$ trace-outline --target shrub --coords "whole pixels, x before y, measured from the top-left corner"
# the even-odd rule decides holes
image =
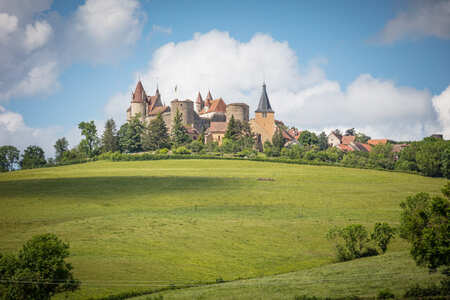
[[[156,152],[157,154],[164,155],[168,154],[169,150],[170,149],[164,148],[160,149],[159,148]]]
[[[367,251],[368,235],[367,231],[365,227],[359,224],[353,224],[343,228],[337,228],[337,227],[330,229],[327,235],[327,239],[334,240],[336,244],[337,257],[338,261],[346,261],[361,257],[363,257],[363,252]]]
[[[181,147],[176,148],[174,152],[176,154],[191,154],[191,151],[189,150],[184,146],[179,146]]]
[[[377,299],[394,299],[395,297],[395,295],[388,290],[386,289],[381,291],[380,291],[377,296]]]

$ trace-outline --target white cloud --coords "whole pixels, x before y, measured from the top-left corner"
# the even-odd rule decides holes
[[[8,41],[8,36],[12,33],[17,30],[17,28],[18,20],[16,16],[7,14],[8,13],[0,13],[0,43],[4,43]]]
[[[440,95],[433,97],[432,102],[433,100],[433,105],[436,110],[438,113],[440,123],[443,130],[444,137],[447,139],[450,139],[450,86],[448,86]]]
[[[436,114],[431,101],[432,96],[428,91],[398,86],[392,81],[376,78],[368,74],[362,74],[344,89],[338,82],[327,79],[322,68],[323,60],[300,64],[299,59],[286,42],[280,42],[265,34],[257,34],[247,42],[241,42],[230,37],[228,33],[214,30],[205,34],[195,34],[192,40],[176,43],[168,43],[156,51],[143,78],[143,83],[148,93],[153,94],[158,81],[163,100],[167,103],[175,97],[194,99],[200,90],[204,97],[210,88],[214,97],[223,97],[226,102],[245,102],[249,104],[251,112],[256,108],[261,91],[262,80],[266,80],[272,106],[276,112],[276,118],[303,129],[344,128],[355,127],[374,137],[383,137],[402,140],[409,139],[418,139],[440,129]],[[177,96],[173,89],[176,84],[179,88]],[[125,108],[121,112],[125,117]]]
[[[106,119],[113,118],[118,127],[126,121],[126,110],[130,104],[130,100],[131,98],[130,93],[118,93],[110,98],[104,108],[104,111]],[[103,122],[102,126],[105,124]]]
[[[30,52],[34,50],[43,46],[50,38],[53,32],[52,27],[45,21],[37,21],[34,25],[30,24],[26,25],[24,45],[27,51]]]
[[[438,0],[436,1],[421,1],[411,2],[413,5],[406,11],[400,13],[393,19],[387,23],[376,39],[379,42],[389,44],[405,38],[414,39],[426,36],[432,36],[443,39],[450,39],[450,0]]]
[[[30,145],[35,145],[40,146],[44,150],[47,157],[55,155],[53,146],[57,138],[61,137],[63,132],[62,128],[58,127],[40,128],[32,128],[27,126],[24,121],[22,115],[5,109],[4,107],[0,106],[0,145],[13,145],[22,151]]]
[[[65,18],[50,10],[52,0],[24,0],[8,1],[0,0],[0,43],[2,47],[0,53],[0,100],[10,99],[16,97],[27,97],[51,93],[57,88],[59,72],[73,62],[106,63],[113,61],[128,53],[128,51],[140,37],[145,16],[141,11],[138,0],[88,0],[71,15]]]

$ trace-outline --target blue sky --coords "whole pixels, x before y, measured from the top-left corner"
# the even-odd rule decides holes
[[[183,97],[192,98],[197,90],[207,91],[198,73],[207,70],[208,86],[216,97],[222,96],[226,102],[233,102],[235,97],[254,105],[258,97],[262,79],[266,79],[273,107],[279,107],[277,118],[303,129],[319,130],[337,127],[355,127],[376,137],[418,139],[432,132],[448,133],[450,96],[445,92],[450,83],[450,14],[449,1],[218,1],[56,0],[21,0],[14,4],[7,0],[0,0],[0,24],[9,29],[0,34],[0,95],[0,143],[18,143],[17,134],[24,136],[19,146],[29,143],[46,143],[45,149],[51,149],[51,140],[66,134],[76,144],[76,126],[80,121],[95,120],[101,125],[108,116],[117,117],[126,106],[127,98],[138,77],[143,79],[144,86],[151,95],[157,82],[166,89],[165,102],[171,101],[170,89],[176,81],[186,93]],[[222,65],[219,61],[236,58],[247,48],[252,48],[250,56],[265,62],[239,66]],[[204,55],[210,59],[201,67],[185,63],[202,57],[206,49],[215,49],[217,58],[207,51]],[[155,57],[156,50],[174,57],[173,61]],[[109,109],[121,100],[118,110]],[[190,70],[181,76],[179,69]],[[254,40],[255,35],[262,37],[260,42]],[[348,104],[361,110],[348,109]],[[14,66],[4,67],[4,61]],[[167,49],[170,42],[175,49]],[[40,71],[31,75],[33,68]]]

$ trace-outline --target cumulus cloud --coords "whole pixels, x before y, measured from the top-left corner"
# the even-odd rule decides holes
[[[51,93],[58,88],[58,77],[61,70],[76,61],[83,61],[93,63],[105,63],[126,54],[128,49],[133,46],[141,34],[142,26],[145,21],[145,15],[141,13],[138,0],[88,0],[82,5],[77,8],[73,15],[63,18],[54,11],[50,10],[52,0],[26,0],[6,1],[0,0],[0,60],[0,100],[9,99],[15,97],[25,97]]]
[[[414,88],[398,86],[395,82],[374,77],[369,74],[362,74],[346,87],[342,87],[338,82],[327,79],[323,67],[326,61],[320,60],[302,64],[287,42],[280,42],[265,34],[257,34],[247,42],[241,42],[230,37],[228,33],[214,30],[205,34],[195,34],[192,40],[175,43],[169,43],[156,50],[147,70],[143,72],[143,83],[148,93],[153,94],[158,82],[163,99],[166,103],[175,98],[194,99],[200,90],[204,97],[210,88],[214,97],[223,97],[226,102],[245,102],[249,104],[251,112],[255,109],[259,100],[263,79],[267,82],[269,96],[272,106],[276,112],[276,118],[299,128],[316,130],[354,127],[374,137],[384,137],[401,140],[421,138],[440,129],[436,111],[433,107],[431,94],[426,90],[418,90]],[[114,101],[130,101],[128,96],[120,100],[118,96]],[[177,94],[173,89],[177,85]],[[125,117],[125,108],[121,111]]]
[[[432,98],[434,108],[435,108],[438,113],[441,126],[443,130],[444,137],[447,139],[450,139],[450,86],[448,86],[441,94],[436,96]]]
[[[427,36],[432,36],[443,39],[450,39],[450,0],[437,0],[435,1],[421,1],[411,2],[411,7],[406,11],[401,12],[393,19],[387,22],[387,23],[376,39],[376,41],[387,44],[389,44],[402,39],[415,39]]]
[[[21,114],[6,110],[4,107],[0,106],[0,145],[13,145],[22,151],[30,145],[37,145],[44,149],[46,156],[53,156],[54,152],[53,145],[57,138],[61,137],[63,133],[63,129],[59,127],[37,128],[32,128],[26,125]]]
[[[109,99],[108,99],[107,103],[104,108],[104,114],[106,119],[113,118],[118,127],[126,121],[126,116],[125,112],[129,105],[130,105],[130,101],[131,97],[130,93],[118,93]]]
[[[34,25],[30,24],[26,25],[25,34],[24,45],[27,52],[30,52],[45,45],[51,36],[53,31],[51,26],[45,21],[37,21]]]

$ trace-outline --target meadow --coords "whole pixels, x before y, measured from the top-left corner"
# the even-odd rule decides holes
[[[173,285],[178,286],[253,278],[259,278],[252,290],[263,290],[264,282],[272,282],[285,275],[286,289],[284,293],[281,284],[275,288],[277,295],[301,295],[303,290],[300,283],[307,278],[321,278],[321,274],[338,266],[345,270],[352,270],[352,264],[367,277],[380,271],[393,290],[402,290],[409,282],[429,280],[425,270],[415,267],[409,256],[407,243],[397,238],[392,242],[386,255],[342,264],[334,264],[333,246],[324,236],[331,226],[359,223],[371,229],[375,222],[387,222],[395,227],[399,224],[400,202],[408,196],[418,192],[438,193],[446,180],[401,173],[322,166],[294,165],[266,162],[211,160],[163,160],[159,161],[113,162],[102,161],[68,166],[20,171],[0,174],[0,252],[15,252],[30,236],[51,231],[70,244],[71,259],[76,277],[82,281],[81,289],[68,297],[76,299],[105,296],[133,290],[151,290]],[[200,298],[206,295],[216,298],[241,295],[242,288],[234,288],[240,283],[250,286],[246,280],[202,287],[209,290],[190,295],[200,288],[172,291],[164,297]],[[380,286],[380,281],[368,288],[362,288],[364,283],[357,280],[351,284],[361,286],[355,291],[361,295],[373,295]],[[396,267],[386,268],[381,262],[384,258],[386,264],[400,268],[408,266],[408,280],[395,280]],[[328,289],[309,290],[312,294],[335,296],[332,287]],[[246,295],[250,298],[255,293],[250,289]],[[208,294],[215,285],[217,293]],[[368,268],[357,264],[372,264]],[[229,292],[219,292],[228,287]]]

